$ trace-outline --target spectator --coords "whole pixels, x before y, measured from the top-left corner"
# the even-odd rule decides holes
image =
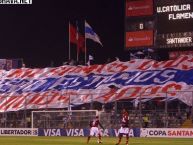
[[[191,111],[190,107],[187,106],[186,110],[187,118],[188,119],[190,119]]]
[[[134,105],[135,110],[138,110],[139,100],[138,96],[133,102],[133,107]]]
[[[147,128],[148,127],[149,119],[147,115],[145,114],[144,118],[143,116],[144,128]]]

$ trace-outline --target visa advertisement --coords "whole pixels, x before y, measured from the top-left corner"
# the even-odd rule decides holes
[[[88,136],[90,132],[90,129],[88,128],[77,128],[65,129],[57,128],[59,129],[50,128],[52,129],[47,129],[39,128],[38,131],[38,136]],[[100,131],[103,137],[104,136],[116,136],[116,138],[119,134],[119,129],[101,129]],[[134,129],[130,129],[129,136],[132,137],[140,137],[140,128],[132,128]]]

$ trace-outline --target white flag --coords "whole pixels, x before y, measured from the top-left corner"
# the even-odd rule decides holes
[[[98,35],[94,32],[91,26],[85,21],[85,37],[86,39],[90,39],[98,43],[102,46],[103,46]]]

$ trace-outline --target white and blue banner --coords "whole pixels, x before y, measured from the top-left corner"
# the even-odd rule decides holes
[[[23,109],[57,108],[64,108],[68,106],[70,95],[70,99],[71,104],[76,105],[87,103],[94,101],[105,103],[112,102],[116,100],[127,99],[134,99],[140,96],[143,99],[150,99],[158,97],[166,98],[171,100],[178,99],[190,106],[192,105],[192,95],[191,91],[193,91],[193,56],[182,56],[174,60],[158,62],[153,60],[144,59],[142,60],[134,60],[126,62],[122,62],[118,60],[108,64],[85,66],[72,66],[66,65],[54,68],[34,69],[27,68],[17,69],[13,69],[9,71],[0,70],[0,112],[9,111],[15,111]]]

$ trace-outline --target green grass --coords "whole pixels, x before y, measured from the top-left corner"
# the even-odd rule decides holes
[[[85,145],[86,143],[86,137],[0,137],[0,145]],[[193,139],[178,139],[172,138],[174,139],[164,138],[130,138],[130,140],[129,144],[132,145],[193,145]],[[103,145],[115,145],[116,141],[117,143],[117,138],[103,138]],[[98,145],[96,141],[98,140],[95,138],[91,138],[89,145]],[[121,145],[125,145],[125,138],[123,138]]]

